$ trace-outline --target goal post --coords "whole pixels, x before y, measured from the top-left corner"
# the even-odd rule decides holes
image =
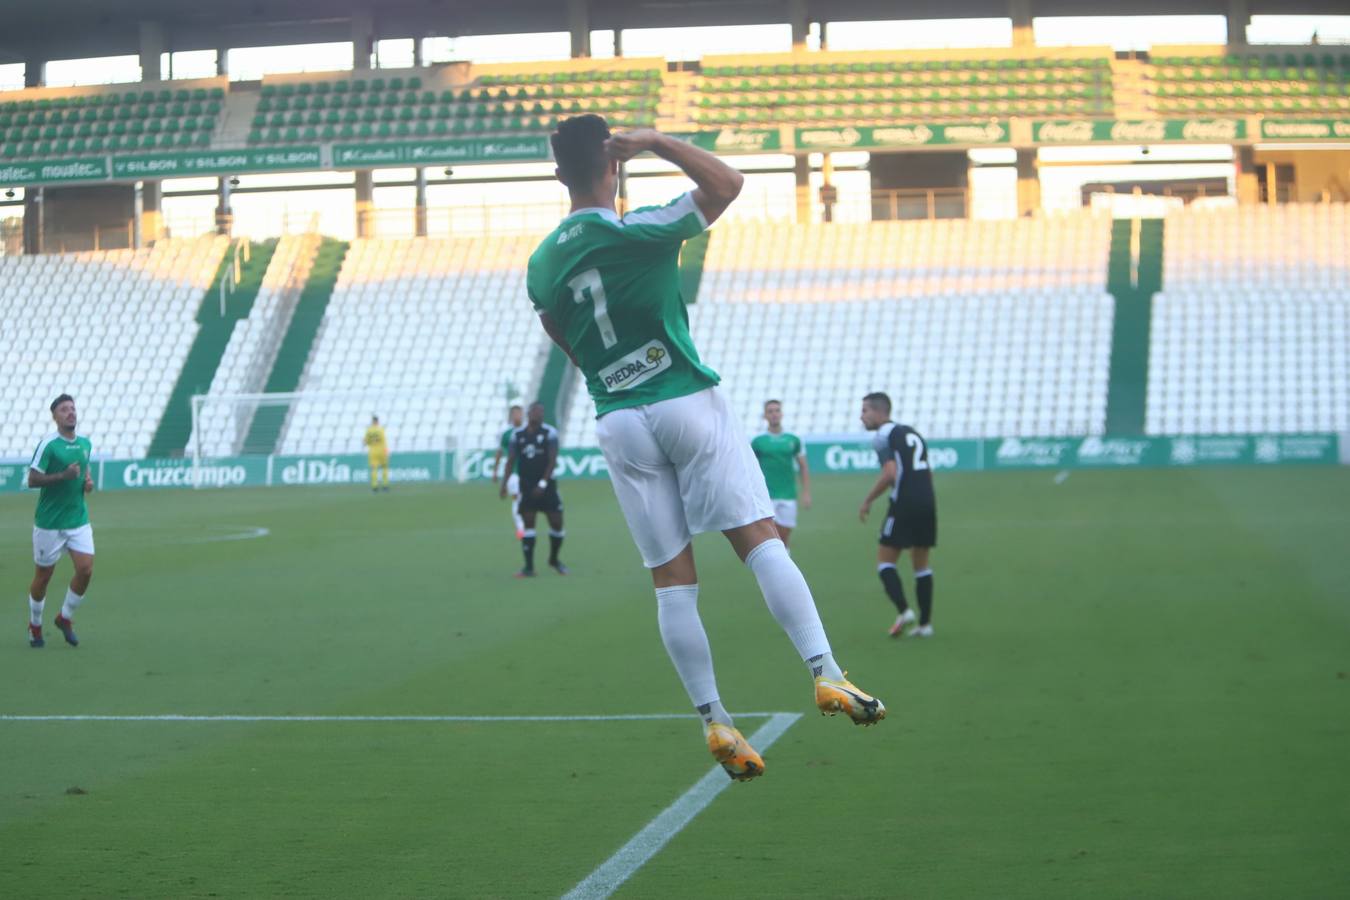
[[[210,486],[209,469],[218,462],[253,457],[333,457],[365,455],[362,438],[373,414],[388,428],[390,446],[395,457],[408,454],[439,455],[434,470],[438,479],[464,481],[468,473],[461,456],[462,443],[452,423],[436,424],[436,415],[428,416],[419,397],[454,395],[452,389],[418,390],[415,396],[404,388],[379,388],[343,391],[307,391],[268,393],[197,394],[190,397],[191,429],[186,453],[191,457],[194,487]]]

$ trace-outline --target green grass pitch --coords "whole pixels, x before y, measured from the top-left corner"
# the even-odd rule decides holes
[[[941,545],[936,554],[936,637],[927,643],[886,639],[891,613],[874,574],[874,530],[854,518],[867,478],[822,476],[794,543],[842,664],[889,705],[889,719],[871,730],[812,714],[809,677],[760,601],[752,579],[716,535],[699,538],[703,611],[730,710],[806,713],[768,752],[765,778],[730,787],[618,890],[616,897],[1199,898],[1347,896],[1350,883],[1350,471],[1338,468],[1079,471],[1058,485],[1050,472],[940,475]],[[0,499],[0,583],[9,598],[0,641],[0,714],[555,715],[685,712],[686,699],[658,639],[653,598],[606,482],[566,483],[569,578],[511,579],[520,561],[505,507],[490,486],[412,486],[379,496],[355,487],[94,495],[98,561],[91,594],[77,621],[83,645],[71,651],[51,626],[70,568],[63,561],[48,604],[48,647],[34,652],[23,641],[32,497]],[[556,897],[569,890],[710,769],[696,721],[579,722],[0,722],[0,897]],[[220,540],[257,526],[271,531],[259,540]]]

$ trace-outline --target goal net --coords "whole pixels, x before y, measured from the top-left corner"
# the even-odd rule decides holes
[[[422,467],[433,465],[438,479],[464,480],[465,474],[455,460],[462,446],[454,410],[442,409],[433,398],[455,396],[451,389],[409,391],[385,388],[355,391],[325,392],[206,394],[191,397],[192,428],[187,449],[198,475],[194,483],[210,482],[199,474],[222,461],[248,457],[299,458],[365,456],[364,434],[375,415],[386,429],[390,451],[405,458],[416,453]]]

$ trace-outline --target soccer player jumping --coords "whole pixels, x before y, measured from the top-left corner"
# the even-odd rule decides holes
[[[678,258],[681,243],[703,231],[724,212],[741,191],[743,176],[708,152],[648,129],[613,136],[602,117],[586,114],[563,121],[551,138],[559,179],[569,190],[572,212],[544,240],[529,260],[527,290],[547,333],[582,372],[597,409],[597,436],[630,531],[654,582],[661,638],[691,700],[703,719],[708,749],[733,779],[748,780],[763,773],[764,761],[737,729],[720,699],[708,640],[697,609],[698,582],[691,542],[693,534],[720,530],[756,578],[767,605],[814,676],[816,705],[825,714],[845,713],[857,724],[872,724],[885,716],[883,703],[849,683],[834,658],[809,587],[778,536],[765,481],[744,433],[717,387],[719,376],[701,363],[689,333],[687,310],[679,291]],[[615,199],[620,164],[647,150],[679,167],[697,186],[666,205],[616,214]]]
[[[75,571],[55,623],[71,646],[79,645],[72,621],[75,611],[83,601],[92,576],[95,549],[85,496],[95,488],[90,472],[91,441],[76,434],[77,415],[73,397],[63,393],[49,406],[58,430],[44,438],[35,450],[28,473],[28,487],[40,489],[33,532],[35,571],[28,598],[30,611],[29,640],[32,648],[43,648],[42,622],[47,589],[63,550],[69,552]]]

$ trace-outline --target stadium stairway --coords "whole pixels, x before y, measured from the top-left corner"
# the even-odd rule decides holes
[[[1143,434],[1145,424],[1151,321],[1153,296],[1162,288],[1163,238],[1163,222],[1160,218],[1139,220],[1139,243],[1137,260],[1132,249],[1135,220],[1117,220],[1113,223],[1108,270],[1108,291],[1115,300],[1106,413],[1106,433],[1114,435]]]
[[[292,317],[265,388],[265,393],[285,393],[297,390],[307,360],[334,289],[349,243],[326,238],[321,242],[311,270]],[[269,454],[274,453],[289,410],[289,406],[261,407],[256,413],[243,446],[245,454]]]
[[[248,261],[241,266],[240,278],[222,316],[219,300],[220,283],[233,266],[233,255],[228,253],[222,261],[215,278],[204,294],[196,319],[200,326],[148,450],[150,457],[178,456],[183,454],[191,431],[191,396],[207,392],[219,366],[236,322],[248,316],[276,247],[276,240],[252,244]]]

